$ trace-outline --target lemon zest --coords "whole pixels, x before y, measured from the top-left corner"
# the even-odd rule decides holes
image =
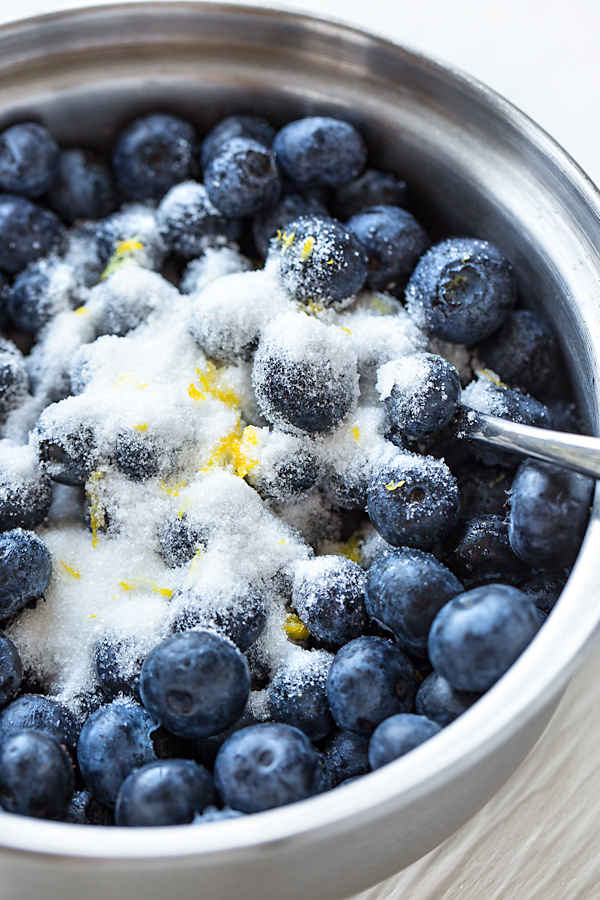
[[[397,482],[391,481],[385,485],[385,488],[389,491],[393,491],[402,486],[406,483],[406,480],[401,480]]]
[[[289,638],[296,640],[304,640],[310,637],[310,632],[306,626],[296,614],[292,613],[287,615],[283,628]]]
[[[141,390],[147,387],[147,383],[141,384],[134,379],[129,373],[124,373],[114,382],[113,386],[116,387],[125,384],[129,386],[132,386],[140,390]]]
[[[354,438],[358,443],[359,441],[361,436],[360,431],[357,425],[356,425],[351,429],[351,433]]]
[[[305,261],[309,259],[313,252],[316,243],[316,239],[311,236],[306,239],[303,247],[301,255],[301,261]]]
[[[81,315],[88,314],[89,316],[90,311],[88,308],[83,305],[72,311],[75,313],[73,314]]]
[[[152,589],[154,592],[166,597],[172,597],[174,592],[168,588],[160,588],[155,582],[152,586]]]
[[[73,578],[80,579],[81,575],[78,571],[73,568],[65,563],[62,559],[59,560],[64,568]]]
[[[90,614],[92,615],[88,615],[89,620],[90,619],[93,619],[97,617],[97,614]]]
[[[295,232],[288,233],[284,231],[278,233],[278,239],[281,243],[284,251],[289,250],[293,244],[296,236]]]
[[[196,371],[199,387],[192,383],[188,389],[188,393],[191,398],[196,401],[202,401],[208,398],[217,400],[232,408],[238,407],[241,404],[239,398],[231,389],[219,384],[223,374],[223,369],[220,369],[213,363],[209,361],[205,370],[197,369]]]
[[[128,591],[133,590],[135,587],[135,582],[130,582],[120,581],[118,584],[123,590]]]
[[[139,431],[142,432],[146,432],[148,428],[149,424],[149,423],[145,422],[147,423],[138,424],[133,426],[134,429]]]
[[[477,375],[483,375],[499,387],[506,388],[506,384],[492,374],[489,370],[482,369],[475,370]]]
[[[172,487],[168,487],[166,481],[161,481],[159,485],[159,489],[172,496],[178,496],[181,488],[185,487],[187,481],[183,480]]]
[[[136,252],[144,249],[144,244],[136,238],[131,238],[121,242],[116,246],[115,250],[110,258],[106,267],[100,276],[100,282],[105,280],[112,274],[125,266],[136,265]]]
[[[336,554],[344,557],[356,563],[359,563],[360,556],[361,538],[359,532],[355,532],[344,542],[336,545],[335,552]]]
[[[86,485],[86,493],[90,502],[90,524],[92,532],[92,546],[96,547],[98,543],[98,532],[106,523],[106,512],[100,501],[97,493],[94,487],[105,474],[103,470],[95,470],[90,476]]]

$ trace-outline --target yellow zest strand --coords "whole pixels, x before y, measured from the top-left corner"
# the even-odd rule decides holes
[[[87,618],[91,619],[95,619],[97,616],[97,614],[92,614],[87,616],[89,617]]]
[[[81,576],[79,572],[70,566],[65,563],[61,558],[60,561],[65,570],[69,573],[70,576],[76,579],[80,579]]]
[[[156,593],[169,598],[173,596],[173,590],[166,588],[160,588],[158,585],[154,584],[152,586],[152,590]]]
[[[361,436],[360,431],[357,425],[356,425],[351,429],[351,433],[354,438],[358,443],[359,441]]]
[[[304,640],[310,637],[310,632],[306,626],[295,613],[291,613],[287,615],[283,628],[288,637],[292,638],[294,640]]]
[[[97,493],[94,487],[105,473],[101,470],[96,470],[91,475],[86,485],[86,493],[90,502],[90,522],[92,533],[92,546],[96,547],[98,543],[98,532],[106,523],[106,512],[100,501]]]
[[[239,407],[240,403],[239,397],[230,389],[224,387],[218,383],[222,376],[223,372],[214,363],[209,362],[205,371],[198,369],[196,370],[199,388],[192,382],[188,389],[188,393],[191,398],[196,401],[202,401],[208,398],[218,400],[231,408]]]
[[[135,587],[135,583],[131,582],[126,582],[122,581],[118,583],[119,585],[123,590],[128,591],[133,590]]]
[[[284,251],[289,250],[293,244],[296,236],[295,232],[288,233],[284,231],[282,232],[278,231],[278,239],[281,243]]]
[[[385,488],[389,491],[393,491],[402,486],[407,482],[405,480],[401,480],[397,482],[395,482],[391,481],[385,485]]]
[[[157,583],[151,582],[148,578],[140,577],[129,581],[121,581],[117,584],[125,591],[129,591],[133,590],[137,587],[151,587],[152,591],[166,597],[172,597],[174,592],[170,589],[165,587],[160,587]]]
[[[136,259],[139,250],[144,250],[144,244],[135,238],[132,238],[119,243],[109,260],[107,265],[100,277],[100,281],[104,281],[112,274],[125,266],[136,264]]]
[[[338,326],[340,329],[341,330],[345,332],[349,335],[351,335],[352,334],[350,330],[347,328],[342,326]]]
[[[358,564],[360,558],[361,538],[359,532],[354,532],[346,541],[337,545],[334,552],[338,555],[346,558]]]
[[[168,487],[166,482],[161,481],[159,485],[159,489],[172,496],[179,496],[179,490],[186,486],[186,482],[185,479],[172,487]]]
[[[316,238],[312,237],[308,237],[304,244],[301,255],[301,261],[305,261],[309,259],[313,252],[316,242]]]
[[[124,385],[131,386],[136,388],[142,390],[147,387],[147,383],[141,384],[132,377],[129,373],[125,373],[118,378],[114,383],[113,386],[116,387]]]
[[[85,315],[85,314],[89,315],[90,312],[88,308],[82,305],[73,311],[75,315]]]
[[[209,471],[218,464],[225,466],[229,464],[233,466],[236,475],[243,478],[250,471],[258,465],[258,460],[254,459],[250,448],[258,442],[257,429],[252,426],[247,426],[240,436],[238,425],[238,430],[230,432],[219,441],[213,450],[207,462],[202,468],[203,472]]]
[[[507,388],[506,384],[493,375],[489,370],[483,369],[477,369],[475,371],[477,375],[482,375],[486,377],[500,388]]]
[[[133,426],[134,429],[139,431],[142,432],[146,432],[148,428],[149,424],[149,423],[145,422],[147,423],[138,424]]]

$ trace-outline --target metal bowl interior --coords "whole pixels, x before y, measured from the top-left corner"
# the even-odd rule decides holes
[[[44,122],[63,144],[108,149],[117,130],[139,113],[165,109],[192,119],[203,132],[227,112],[258,112],[278,124],[314,112],[338,115],[355,123],[366,137],[375,163],[404,177],[410,186],[413,209],[434,236],[451,233],[476,235],[496,242],[514,263],[524,303],[549,315],[561,342],[580,405],[594,433],[599,429],[600,304],[600,201],[592,184],[558,146],[522,114],[478,83],[384,40],[336,23],[274,10],[210,3],[157,2],[88,9],[29,20],[0,29],[0,127],[29,118]],[[0,815],[0,898],[106,897],[235,900],[330,898],[347,896],[391,875],[440,843],[479,810],[514,771],[542,733],[572,673],[597,634],[600,617],[595,569],[600,537],[597,505],[582,550],[559,605],[533,643],[501,681],[468,713],[418,751],[341,789],[286,808],[213,826],[146,829],[91,828]]]

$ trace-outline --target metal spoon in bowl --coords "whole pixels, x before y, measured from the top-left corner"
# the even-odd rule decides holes
[[[600,438],[596,437],[560,432],[529,426],[500,418],[463,406],[459,411],[457,418],[457,433],[460,438],[479,441],[559,465],[595,479],[600,479]]]

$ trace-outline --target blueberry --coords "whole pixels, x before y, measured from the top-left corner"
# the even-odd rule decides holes
[[[262,208],[272,205],[278,199],[281,188],[280,178],[274,152],[266,148],[255,140],[240,137],[231,139],[221,146],[209,162],[204,172],[204,182],[209,199],[223,214],[229,217],[252,216]]]
[[[480,693],[458,691],[443,677],[434,671],[429,674],[422,682],[417,692],[415,704],[416,712],[437,723],[442,729],[461,715],[480,697]]]
[[[511,486],[512,480],[511,474],[505,468],[498,466],[493,467],[470,460],[468,464],[456,473],[461,497],[460,506],[461,517],[466,520],[482,515],[495,515],[504,516],[507,510],[508,492]]]
[[[157,475],[160,470],[160,450],[152,437],[142,431],[120,431],[116,439],[114,462],[118,471],[135,481],[141,481]]]
[[[91,427],[73,420],[66,409],[59,402],[47,407],[42,414],[34,431],[41,470],[58,483],[74,486],[83,486],[98,464],[98,453],[95,436]]]
[[[409,277],[419,259],[430,246],[429,238],[420,223],[407,211],[397,206],[377,205],[366,209],[351,217],[345,225],[357,237],[367,253],[368,261],[368,273],[365,285],[373,290],[390,292],[397,295],[403,292]]]
[[[224,743],[217,756],[214,773],[215,782],[224,803],[233,808],[248,813],[257,812],[281,806],[307,798],[319,791],[319,767],[317,754],[307,736],[300,730],[282,723],[262,723],[237,731]]]
[[[370,770],[368,758],[368,738],[345,731],[339,731],[326,742],[324,749],[324,763],[333,786],[352,778],[365,774]]]
[[[496,682],[522,653],[540,628],[536,608],[529,598],[515,587],[501,584],[491,584],[470,590],[453,599],[441,609],[433,623],[429,638],[429,656],[436,672],[449,681],[456,690],[471,692],[485,692]]]
[[[165,196],[160,203],[156,214],[159,231],[168,249],[186,261],[201,256],[209,241],[219,238],[223,241],[228,240],[234,241],[240,238],[240,222],[236,219],[227,218],[210,201],[205,185],[191,181],[187,181],[174,186]]]
[[[228,807],[222,809],[212,806],[208,806],[201,815],[197,815],[194,819],[194,824],[206,824],[244,817],[245,814],[238,810],[234,810]]]
[[[362,636],[347,644],[336,654],[329,673],[327,692],[332,715],[336,723],[341,729],[368,737],[380,722],[392,715],[412,710],[417,687],[415,669],[406,655],[398,648],[383,638],[372,636]]]
[[[512,549],[521,560],[536,568],[559,572],[574,563],[587,526],[594,484],[591,479],[559,467],[531,459],[522,463],[514,478],[511,491],[508,533]]]
[[[266,604],[262,591],[247,583],[227,585],[224,578],[223,584],[216,589],[202,582],[196,587],[184,589],[173,598],[171,606],[171,620],[174,631],[186,631],[192,629],[204,631],[213,631],[224,636],[234,643],[240,650],[245,651],[256,641],[265,628],[266,620]]]
[[[282,169],[291,180],[300,185],[340,185],[348,182],[357,177],[363,169],[367,158],[367,150],[363,138],[351,124],[337,119],[325,117],[308,117],[288,123],[276,135],[272,145]]]
[[[17,648],[11,640],[4,635],[0,634],[0,707],[4,707],[9,701],[13,699],[18,692],[21,684],[23,673],[23,666]]]
[[[14,326],[34,336],[58,313],[71,309],[74,301],[74,283],[70,269],[53,258],[45,258],[33,263],[17,275],[9,290],[7,300],[7,311]]]
[[[449,423],[455,413],[461,394],[460,378],[454,366],[441,356],[430,353],[416,353],[384,364],[378,371],[377,387],[386,408],[389,423],[394,432],[413,438],[417,438],[439,431]]]
[[[82,790],[75,793],[68,808],[63,820],[72,824],[109,826],[114,825],[114,815],[112,810],[101,803],[87,790]]]
[[[276,132],[269,122],[259,116],[243,114],[228,116],[218,122],[208,133],[202,142],[200,160],[203,171],[210,161],[223,145],[233,138],[249,138],[261,144],[265,147],[270,147]]]
[[[29,379],[26,363],[23,355],[12,341],[0,337],[0,424],[4,424],[10,413],[21,405],[28,395]]]
[[[435,735],[441,730],[440,726],[423,716],[405,713],[391,716],[378,725],[370,739],[368,755],[371,768],[376,769],[404,755]]]
[[[147,764],[129,774],[120,788],[115,805],[115,821],[118,826],[164,826],[191,823],[196,814],[215,801],[215,790],[211,776],[205,768],[192,760],[182,759],[169,759]]]
[[[360,242],[347,228],[336,220],[327,217],[314,215],[300,217],[288,223],[285,230],[272,240],[267,256],[266,267],[277,272],[282,284],[292,297],[299,301],[329,307],[338,305],[352,296],[363,287],[367,276],[367,255]]]
[[[495,246],[487,242],[468,238],[450,238],[430,248],[417,265],[406,288],[407,307],[411,316],[431,334],[446,341],[468,344],[479,342],[498,329],[516,302],[516,285],[510,264]]]
[[[47,192],[55,181],[58,174],[60,152],[55,140],[44,126],[31,122],[27,122],[12,126],[0,134],[0,187],[5,191],[30,197],[37,197]]]
[[[3,809],[16,814],[46,819],[59,820],[66,814],[74,792],[74,774],[70,757],[54,738],[42,732],[23,729],[5,737],[0,744],[0,803]]]
[[[290,426],[309,433],[321,433],[330,431],[342,422],[354,408],[358,393],[358,376],[354,351],[341,330],[324,324],[315,319],[300,313],[291,313],[278,317],[264,329],[254,360],[252,382],[257,401],[266,419],[284,429]]]
[[[234,723],[242,714],[249,695],[250,677],[248,665],[242,653],[228,640],[214,633],[190,631],[164,641],[150,652],[143,664],[140,682],[140,691],[144,706],[170,731],[185,738],[199,738],[219,733]]]
[[[338,218],[345,221],[360,212],[370,207],[385,205],[406,208],[407,192],[407,184],[390,173],[372,169],[365,169],[363,173],[355,179],[343,185],[336,188],[331,202],[334,215]]]
[[[19,731],[29,729],[44,732],[54,738],[73,755],[78,739],[78,726],[71,712],[64,706],[51,698],[38,694],[23,694],[5,707],[0,713],[0,737]]]
[[[477,353],[484,365],[498,374],[503,382],[535,395],[544,390],[547,386],[560,361],[558,342],[551,328],[543,317],[529,310],[520,309],[511,311],[499,329],[478,346]]]
[[[0,194],[0,268],[11,275],[21,271],[30,263],[46,255],[57,246],[63,234],[63,227],[57,216],[52,212],[42,208],[22,197],[9,194]]]
[[[378,468],[368,493],[367,512],[372,523],[384,539],[394,546],[405,546],[428,550],[452,531],[457,522],[460,502],[459,492],[456,480],[446,465],[440,460],[408,453],[398,455],[390,462]]]
[[[246,477],[248,482],[259,494],[263,499],[282,502],[297,498],[314,488],[319,476],[319,461],[316,453],[312,448],[310,442],[278,430],[269,432],[269,437],[264,446],[259,443],[255,458],[258,464],[250,470]]]
[[[50,580],[52,565],[51,555],[44,543],[34,532],[17,528],[0,534],[0,619],[7,619],[27,605],[31,600],[41,597],[46,589]]]
[[[567,580],[564,575],[547,572],[539,572],[521,586],[521,590],[533,601],[537,608],[547,614],[551,612],[561,593]]]
[[[359,565],[347,558],[335,555],[325,555],[303,561],[297,565],[292,594],[292,605],[305,625],[318,640],[331,647],[339,647],[360,636],[366,629],[368,620],[365,608],[364,589],[365,575]]]
[[[462,582],[467,589],[485,584],[502,582],[508,584],[519,586],[529,573],[529,569],[514,553],[509,543],[507,522],[504,518],[494,515],[485,515],[475,517],[464,524],[454,537],[453,541],[455,545],[446,558],[446,563]]]
[[[388,552],[376,558],[367,573],[365,592],[366,609],[369,615],[393,633],[401,647],[408,652],[421,655],[426,651],[429,631],[434,618],[445,603],[462,592],[463,587],[456,577],[431,554],[415,549],[403,547],[397,550]]]
[[[87,719],[81,731],[78,747],[78,763],[86,786],[99,801],[110,807],[114,807],[121,784],[131,772],[146,764],[157,760],[158,754],[154,739],[159,726],[147,711],[131,700],[121,699],[101,708]]]
[[[268,691],[268,707],[271,719],[276,722],[282,722],[300,729],[313,741],[318,741],[328,736],[334,726],[329,707],[326,690],[327,678],[332,659],[331,655],[322,651],[299,651],[297,655],[293,655],[286,660],[274,676]]]
[[[168,190],[178,183],[190,179],[195,173],[195,163],[197,152],[197,141],[194,129],[189,123],[175,116],[164,114],[153,114],[134,120],[118,137],[113,156],[113,168],[118,187],[127,198],[133,200],[160,200]]]
[[[60,216],[62,220],[70,224],[78,220],[93,220],[102,219],[116,210],[118,203],[118,196],[109,167],[101,157],[91,151],[80,149],[69,149],[61,152],[59,161],[58,176],[46,197],[49,207]]]
[[[121,637],[113,633],[107,633],[95,646],[92,660],[95,673],[102,692],[110,700],[114,699],[120,694],[131,696],[139,701],[139,681],[142,664],[145,655],[140,649],[134,636]]]
[[[255,245],[259,253],[263,258],[267,255],[271,240],[276,237],[278,232],[289,231],[288,224],[300,217],[313,216],[328,217],[328,212],[324,204],[315,197],[299,193],[285,193],[275,204],[261,211],[254,216],[252,224],[252,232]]]
[[[163,526],[159,535],[159,551],[166,565],[171,568],[177,568],[190,562],[199,550],[206,547],[208,536],[206,529],[191,520],[184,514],[168,520]]]

